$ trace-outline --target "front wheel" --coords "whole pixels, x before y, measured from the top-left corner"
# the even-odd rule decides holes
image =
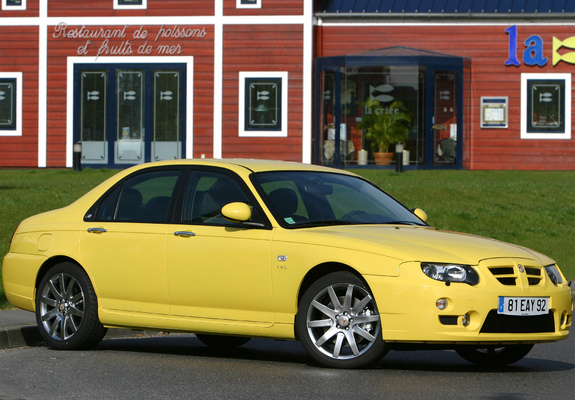
[[[534,345],[532,344],[520,344],[518,345],[511,345],[503,346],[499,345],[485,346],[458,346],[455,350],[461,357],[468,361],[477,365],[489,367],[500,367],[514,363],[522,359],[530,352]]]
[[[97,299],[92,285],[86,273],[74,263],[64,262],[52,267],[42,279],[38,288],[36,300],[36,319],[43,338],[52,348],[74,350],[91,348],[97,345],[105,335],[106,330],[99,321]]]
[[[303,346],[313,359],[324,366],[338,368],[360,368],[368,366],[378,361],[387,351],[387,347],[381,336],[381,322],[375,300],[364,282],[352,273],[346,272],[336,272],[325,276],[314,283],[308,288],[301,299],[296,320],[296,333]]]

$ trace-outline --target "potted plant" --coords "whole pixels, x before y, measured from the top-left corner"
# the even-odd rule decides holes
[[[389,147],[394,144],[399,143],[405,143],[412,118],[403,102],[396,100],[388,106],[382,106],[380,102],[376,100],[368,100],[364,103],[362,120],[358,123],[357,127],[362,130],[366,141],[371,143],[372,148],[376,164],[390,164],[393,156],[393,152],[389,153]]]

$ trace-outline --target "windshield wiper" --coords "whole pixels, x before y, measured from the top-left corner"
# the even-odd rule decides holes
[[[394,225],[404,225],[421,226],[425,226],[427,225],[413,221],[391,221],[389,222],[385,222],[385,224]]]
[[[315,220],[317,221],[298,222],[297,224],[289,225],[292,227],[312,227],[325,226],[346,225],[355,225],[359,223],[355,222],[340,220]]]

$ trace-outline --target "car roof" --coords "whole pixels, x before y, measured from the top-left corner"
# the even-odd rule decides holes
[[[143,169],[156,166],[169,166],[178,165],[222,167],[239,172],[239,170],[248,170],[252,172],[275,171],[307,171],[326,172],[352,174],[348,172],[330,167],[294,162],[275,160],[249,159],[182,159],[154,162],[138,165],[131,170]]]

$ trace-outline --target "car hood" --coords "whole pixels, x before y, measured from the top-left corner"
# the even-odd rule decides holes
[[[322,227],[291,230],[303,242],[324,245],[328,243],[329,247],[375,253],[403,261],[421,261],[455,263],[474,265],[478,264],[481,260],[493,258],[519,258],[535,260],[545,265],[553,263],[552,259],[535,251],[519,246],[479,236],[449,231],[444,231],[429,227],[415,227],[400,225],[355,225],[351,226]]]

